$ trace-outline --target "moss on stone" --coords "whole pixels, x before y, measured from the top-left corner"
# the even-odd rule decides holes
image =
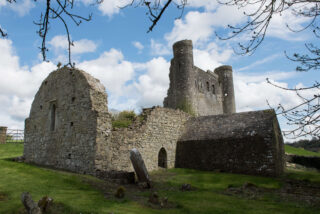
[[[193,108],[192,107],[192,106],[189,101],[185,99],[186,100],[181,101],[177,106],[177,109],[179,109],[193,116],[195,116],[195,112]]]

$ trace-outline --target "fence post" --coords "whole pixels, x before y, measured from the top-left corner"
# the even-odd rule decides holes
[[[0,126],[0,144],[5,144],[6,143],[6,139],[7,127]]]

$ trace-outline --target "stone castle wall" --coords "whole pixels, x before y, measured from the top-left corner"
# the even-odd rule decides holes
[[[189,168],[212,171],[218,169],[227,172],[273,176],[277,176],[283,173],[284,167],[284,163],[283,159],[284,155],[283,139],[279,127],[274,111],[268,110],[263,111],[247,112],[227,115],[221,115],[191,118],[187,123],[185,132],[179,140],[177,144],[176,167],[183,168]]]
[[[112,135],[109,147],[110,153],[108,163],[111,164],[107,167],[111,170],[122,171],[133,171],[132,165],[129,158],[130,149],[137,148],[141,154],[148,170],[153,170],[158,169],[158,154],[163,147],[167,155],[167,167],[170,168],[174,167],[175,163],[176,144],[183,131],[186,122],[190,116],[182,111],[167,108],[155,107],[144,111],[142,115],[144,118],[143,122],[138,121],[132,126],[128,128],[123,128],[112,131]]]
[[[185,40],[175,43],[173,46],[174,57],[171,61],[170,71],[169,75],[170,83],[167,95],[164,101],[164,107],[177,109],[178,108],[182,109],[191,108],[191,112],[198,116],[214,115],[226,113],[235,113],[235,101],[233,83],[232,70],[232,66],[221,66],[216,68],[214,72],[210,71],[206,72],[195,66],[193,62],[193,48],[191,40]]]
[[[113,129],[107,106],[107,95],[104,87],[99,81],[83,71],[71,68],[64,67],[53,72],[44,80],[37,93],[32,104],[30,114],[25,123],[24,158],[29,162],[69,170],[80,173],[101,174],[114,174],[134,171],[129,158],[131,149],[136,148],[141,154],[148,170],[154,170],[160,167],[170,168],[175,167],[191,168],[203,170],[212,170],[219,169],[229,172],[275,176],[282,174],[284,165],[283,158],[284,153],[283,142],[277,119],[273,111],[263,111],[240,113],[235,113],[234,91],[233,87],[232,70],[231,66],[221,66],[213,71],[206,72],[193,65],[192,42],[185,40],[174,44],[174,58],[171,62],[170,75],[170,86],[167,97],[164,101],[164,105],[169,108],[156,107],[144,110],[143,115],[128,128]],[[186,102],[195,110],[195,115],[212,115],[208,116],[193,117],[177,108]]]
[[[33,101],[29,117],[25,122],[24,156],[26,161],[42,165],[50,166],[82,173],[93,173],[97,167],[103,170],[107,163],[106,159],[107,155],[106,139],[110,133],[111,127],[110,117],[107,106],[107,97],[104,86],[96,79],[84,72],[76,69],[72,69],[64,67],[51,73],[43,82]]]

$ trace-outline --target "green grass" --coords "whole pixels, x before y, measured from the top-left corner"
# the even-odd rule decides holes
[[[320,153],[318,152],[314,152],[306,150],[302,148],[296,148],[292,146],[288,145],[285,145],[285,152],[291,154],[303,156],[316,156],[320,157]]]
[[[61,205],[61,210],[57,213],[112,213],[123,214],[137,213],[141,214],[150,213],[168,214],[217,213],[256,213],[260,214],[275,213],[318,213],[317,208],[312,208],[302,204],[280,201],[271,194],[258,199],[250,199],[227,195],[222,192],[229,186],[240,186],[247,182],[251,182],[260,187],[275,189],[280,188],[283,180],[279,179],[223,173],[206,172],[186,169],[174,169],[158,171],[152,173],[155,188],[161,197],[168,197],[169,202],[173,203],[176,207],[168,209],[153,209],[147,206],[146,202],[150,192],[148,191],[140,191],[136,189],[129,194],[128,187],[125,187],[128,191],[124,199],[120,200],[110,196],[115,192],[112,188],[103,190],[92,183],[102,185],[104,182],[90,176],[52,170],[22,163],[17,163],[4,159],[21,155],[23,147],[21,144],[9,144],[5,145],[0,145],[0,194],[5,195],[4,200],[0,201],[0,213],[15,213],[23,209],[20,200],[20,196],[22,192],[26,191],[30,192],[34,200],[38,201],[42,197],[47,195],[53,198],[55,203]],[[308,174],[301,172],[290,171],[284,176],[289,178],[316,181],[320,182],[319,173],[313,172],[308,172]],[[188,183],[196,188],[194,191],[186,192],[179,191],[179,187],[184,183]],[[109,197],[104,196],[105,192],[109,193]],[[134,199],[140,197],[140,201]]]

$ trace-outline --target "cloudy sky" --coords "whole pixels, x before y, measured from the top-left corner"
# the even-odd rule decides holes
[[[88,23],[83,23],[77,27],[69,19],[69,27],[74,46],[72,50],[72,57],[77,67],[83,69],[102,81],[106,88],[108,95],[109,108],[121,110],[132,109],[138,111],[142,108],[162,104],[163,99],[166,95],[169,82],[169,63],[172,56],[172,43],[184,39],[192,39],[194,47],[195,65],[205,70],[213,70],[217,66],[227,64],[233,66],[237,112],[269,108],[266,101],[275,106],[280,103],[287,107],[293,106],[301,102],[294,93],[278,89],[266,83],[266,78],[272,79],[276,84],[286,87],[304,86],[313,84],[319,77],[314,70],[304,74],[295,72],[296,65],[284,56],[284,51],[290,54],[303,51],[305,40],[312,40],[311,32],[293,33],[285,27],[289,20],[290,27],[298,28],[304,25],[307,20],[294,17],[290,12],[274,17],[266,39],[253,56],[241,56],[234,54],[233,49],[239,41],[244,41],[246,37],[239,37],[231,41],[220,41],[215,35],[215,31],[219,34],[226,33],[226,26],[241,24],[246,20],[242,11],[236,8],[219,5],[213,0],[190,0],[181,18],[177,19],[180,14],[173,6],[166,11],[163,17],[151,33],[146,33],[151,23],[147,17],[145,8],[130,7],[123,9],[119,9],[125,0],[105,0],[99,5],[93,5],[94,0],[75,0],[75,12],[85,16],[92,12],[94,18]],[[11,128],[24,128],[24,119],[28,116],[33,98],[41,83],[46,76],[57,67],[58,62],[66,63],[67,55],[67,41],[63,25],[56,20],[51,23],[47,42],[49,50],[48,57],[51,62],[43,62],[39,50],[41,40],[37,34],[38,26],[33,23],[39,20],[41,13],[44,9],[44,1],[21,0],[11,5],[4,0],[0,0],[0,26],[8,33],[8,37],[0,40],[0,126],[7,126]],[[285,122],[280,118],[282,128],[286,129]]]

